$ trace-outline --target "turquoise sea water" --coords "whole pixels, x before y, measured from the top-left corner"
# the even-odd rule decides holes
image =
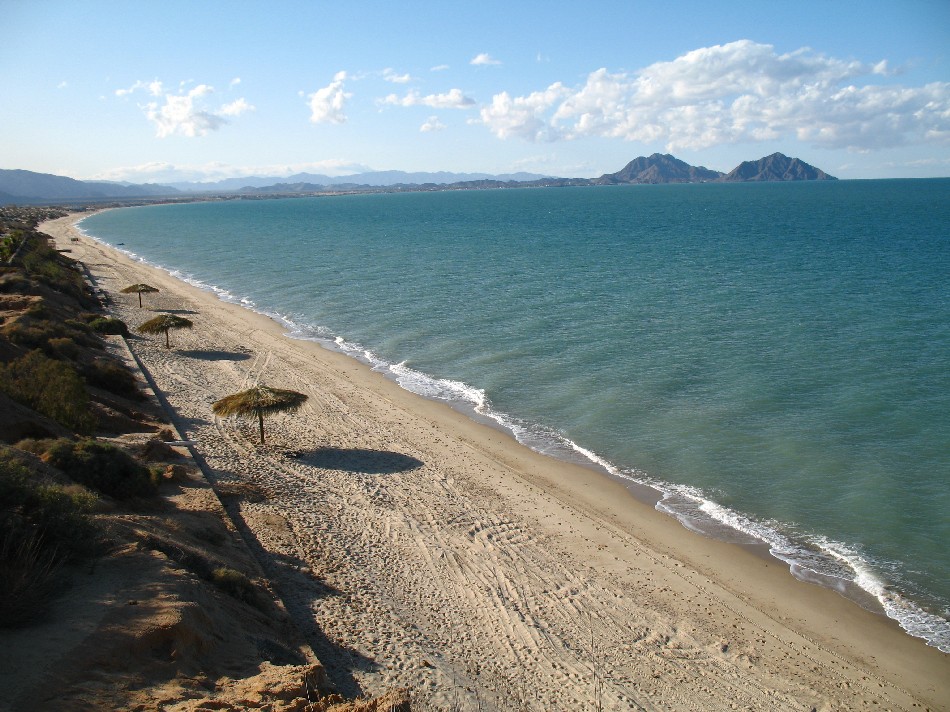
[[[82,221],[87,233],[246,306],[282,318],[297,337],[323,339],[373,364],[411,390],[468,405],[510,429],[521,441],[546,453],[603,466],[616,475],[655,485],[664,495],[658,506],[693,528],[732,540],[761,539],[800,576],[843,589],[851,581],[875,596],[906,629],[950,653],[950,261],[950,180],[645,186],[392,194],[186,204],[109,211]]]

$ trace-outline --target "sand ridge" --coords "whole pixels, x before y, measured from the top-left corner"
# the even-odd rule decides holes
[[[696,535],[636,499],[601,474],[535,454],[496,430],[475,423],[448,407],[413,395],[356,361],[311,343],[287,339],[278,324],[125,257],[75,232],[73,216],[40,226],[84,263],[131,328],[160,312],[178,313],[195,322],[195,329],[171,332],[172,350],[156,337],[133,337],[129,345],[155,381],[220,490],[248,486],[262,494],[227,504],[259,545],[258,555],[294,620],[342,693],[378,694],[393,686],[411,687],[418,707],[647,710],[937,709],[950,707],[950,657],[906,635],[893,623],[821,588],[794,580],[780,564]],[[212,416],[211,402],[259,381],[308,394],[310,400],[298,414],[267,419],[268,446],[255,446],[257,424]],[[145,281],[162,291],[144,296],[145,308],[120,288]]]

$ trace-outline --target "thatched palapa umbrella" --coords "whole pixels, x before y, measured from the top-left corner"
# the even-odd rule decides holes
[[[177,315],[166,314],[162,314],[147,321],[139,326],[138,330],[143,333],[150,334],[164,333],[166,340],[166,348],[170,348],[169,333],[170,329],[193,328],[193,322]]]
[[[293,413],[300,409],[309,396],[290,390],[272,388],[259,383],[250,389],[224,397],[213,404],[212,409],[215,414],[224,417],[235,415],[242,417],[258,417],[261,444],[265,443],[263,418],[265,414],[284,412]]]
[[[128,286],[120,291],[123,293],[138,293],[139,305],[142,309],[142,293],[154,293],[159,291],[158,289],[147,284],[141,283]]]

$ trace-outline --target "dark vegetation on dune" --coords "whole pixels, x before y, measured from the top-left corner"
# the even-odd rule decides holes
[[[68,580],[67,568],[105,553],[110,543],[101,513],[111,507],[110,502],[132,503],[155,495],[157,472],[117,445],[99,439],[137,428],[155,430],[152,424],[134,419],[143,397],[134,374],[106,350],[101,334],[127,334],[126,324],[105,314],[100,300],[83,278],[81,265],[52,247],[48,238],[35,229],[39,221],[65,215],[57,210],[4,208],[0,214],[0,627],[21,627],[43,616],[56,594]]]

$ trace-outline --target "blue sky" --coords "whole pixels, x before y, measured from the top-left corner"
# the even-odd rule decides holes
[[[780,152],[799,157],[841,178],[950,176],[950,0],[839,1],[571,2],[544,1],[420,2],[105,2],[94,0],[0,0],[3,34],[0,53],[0,166],[76,177],[152,182],[311,172],[339,175],[366,170],[446,171],[500,173],[521,171],[588,178],[619,169],[636,156],[667,151],[691,164],[727,171],[742,161]]]

